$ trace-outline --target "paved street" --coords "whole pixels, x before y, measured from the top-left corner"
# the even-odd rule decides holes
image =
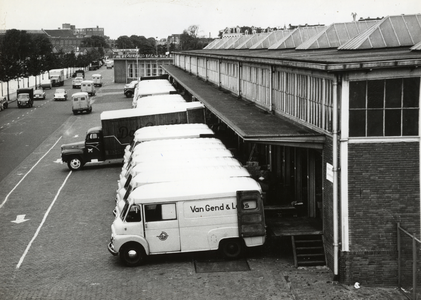
[[[123,84],[112,84],[112,71],[101,68],[106,84],[97,93],[92,114],[73,116],[69,103],[48,102],[45,107],[56,105],[68,105],[68,115],[61,124],[43,124],[51,132],[40,142],[29,140],[34,150],[0,181],[0,267],[0,300],[40,299],[44,300],[125,299],[153,300],[158,299],[339,299],[407,299],[393,287],[383,288],[362,286],[358,289],[332,281],[332,273],[325,267],[295,268],[289,243],[285,240],[279,240],[269,237],[264,247],[250,251],[246,259],[234,263],[221,261],[217,253],[205,253],[155,256],[150,258],[146,265],[130,269],[122,265],[119,260],[108,252],[107,247],[110,237],[110,227],[113,220],[114,196],[121,164],[101,164],[86,166],[82,171],[70,172],[66,165],[59,163],[61,144],[83,140],[87,128],[100,125],[99,116],[101,111],[131,107],[131,101],[122,94]],[[45,108],[39,107],[40,116],[31,121],[42,129],[43,113],[51,113]],[[1,128],[0,135],[5,142],[10,137],[3,136]],[[69,80],[65,82],[71,93],[71,84]],[[0,164],[7,163],[3,155]],[[23,222],[12,222],[20,218]],[[6,159],[13,159],[10,154]]]

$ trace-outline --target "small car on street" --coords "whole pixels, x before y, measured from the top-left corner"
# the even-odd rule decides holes
[[[67,91],[65,89],[59,88],[61,89],[56,89],[56,90],[54,94],[54,100],[62,100],[66,101],[67,99]]]
[[[0,111],[4,110],[4,109],[8,108],[8,102],[6,96],[2,96],[1,98],[0,96]]]
[[[40,89],[36,89],[34,92],[34,100],[40,99],[45,100],[45,93],[43,89],[41,87]]]
[[[124,86],[124,90],[123,92],[126,97],[129,98],[133,97],[135,89],[137,86],[139,81],[138,80],[134,80]]]

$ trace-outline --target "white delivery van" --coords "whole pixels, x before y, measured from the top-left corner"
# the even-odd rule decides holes
[[[132,150],[129,156],[127,162],[131,158],[146,152],[151,151],[161,151],[161,149],[164,151],[174,151],[180,147],[185,148],[189,145],[194,145],[194,147],[200,147],[203,145],[217,145],[223,147],[225,147],[223,143],[219,139],[215,138],[207,137],[201,138],[179,138],[159,140],[146,141],[142,143],[138,143]]]
[[[143,185],[148,184],[163,182],[193,180],[195,181],[199,179],[205,180],[238,177],[250,177],[250,173],[238,163],[237,165],[208,165],[202,166],[198,165],[196,166],[186,165],[180,168],[176,169],[157,168],[149,172],[140,172],[128,180],[124,186],[117,190],[116,199],[116,207],[114,215],[119,214],[124,205],[124,200],[137,188]]]
[[[91,80],[85,80],[81,82],[81,92],[86,92],[90,95],[89,96],[95,95],[96,91],[95,89],[94,82]]]
[[[217,158],[223,160],[225,159],[236,160],[228,149],[222,147],[218,148],[213,148],[199,151],[196,149],[174,151],[174,155],[170,155],[160,156],[152,155],[147,158],[140,156],[127,163],[122,169],[118,182],[118,187],[124,186],[129,179],[141,172],[146,172],[151,171],[155,168],[162,168],[166,169],[179,168],[183,168],[185,164],[190,166],[199,165],[207,165]]]
[[[102,87],[102,75],[100,74],[93,74],[92,76],[92,80],[94,84],[95,87]]]
[[[149,126],[138,129],[135,133],[132,143],[125,148],[125,153],[124,158],[126,162],[129,158],[133,149],[139,144],[146,141],[159,140],[182,138],[209,137],[214,137],[214,132],[210,129],[208,125],[199,123],[192,123],[190,124],[179,124],[167,125]]]
[[[133,108],[139,108],[141,109],[146,107],[150,107],[167,104],[181,103],[185,103],[187,102],[181,95],[177,94],[169,94],[167,95],[163,95],[149,96],[143,97],[138,99],[136,106]]]
[[[88,112],[86,113],[91,113],[92,111],[92,105],[91,100],[87,92],[79,92],[72,95],[72,110],[75,115],[79,113]]]
[[[183,181],[148,184],[141,186],[132,192],[126,201],[123,209],[120,214],[115,218],[111,227],[111,240],[108,246],[109,252],[114,255],[118,255],[122,262],[129,266],[135,266],[143,263],[147,255],[215,250],[220,250],[226,258],[235,259],[241,255],[245,247],[262,246],[265,241],[265,219],[260,186],[254,179],[247,177],[227,178],[213,180]]]
[[[140,101],[142,97],[151,96],[166,95],[173,94],[177,94],[177,90],[171,84],[168,80],[164,79],[157,79],[153,80],[141,80],[138,84],[135,90],[132,105],[134,108],[138,105],[138,101]]]
[[[159,159],[176,158],[181,156],[183,152],[195,154],[197,152],[205,153],[214,149],[226,150],[225,145],[219,140],[215,138],[198,138],[196,139],[177,139],[153,141],[144,142],[136,146],[129,159],[123,164],[122,171],[125,169],[128,170],[138,162],[157,158]],[[137,157],[141,157],[141,159],[137,159]]]

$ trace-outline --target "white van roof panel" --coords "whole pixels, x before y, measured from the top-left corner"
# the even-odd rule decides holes
[[[201,123],[192,123],[188,124],[161,125],[144,127],[137,130],[134,135],[134,140],[138,142],[153,140],[159,140],[173,138],[188,138],[199,137],[202,135],[214,135],[214,132],[210,129],[208,125]]]
[[[182,103],[168,107],[164,106],[146,108],[142,110],[134,109],[126,109],[107,111],[103,111],[100,115],[100,120],[116,119],[120,118],[129,117],[141,116],[158,114],[176,112],[181,112],[186,111],[189,109],[204,108],[204,105],[198,102],[185,102],[187,103]]]
[[[192,180],[198,180],[199,178],[205,180],[225,178],[236,177],[250,177],[250,173],[243,167],[239,166],[206,166],[205,167],[199,166],[193,167],[187,166],[184,168],[159,170],[155,169],[155,172],[142,172],[136,175],[130,182],[131,186],[136,187],[146,184],[175,181]]]
[[[129,197],[129,201],[140,204],[153,203],[161,203],[179,201],[200,200],[225,197],[236,197],[237,191],[257,191],[261,192],[261,187],[255,180],[249,177],[235,177],[233,178],[228,178],[209,180],[204,180],[200,179],[196,181],[190,180],[184,181],[157,183],[149,184],[141,186],[133,191]]]

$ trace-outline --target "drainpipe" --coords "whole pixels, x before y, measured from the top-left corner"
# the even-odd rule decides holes
[[[332,87],[333,89],[333,118],[332,122],[333,144],[333,242],[334,276],[334,280],[337,281],[339,276],[338,267],[338,256],[339,251],[338,234],[339,231],[338,226],[338,109],[337,86],[337,78],[335,77]]]

